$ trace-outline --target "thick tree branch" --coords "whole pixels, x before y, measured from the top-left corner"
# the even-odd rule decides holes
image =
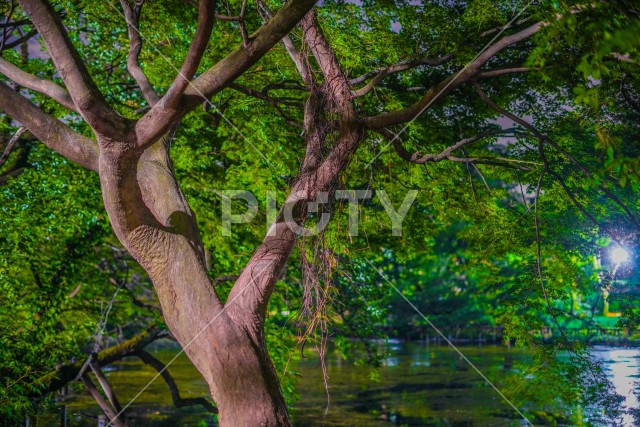
[[[389,67],[379,69],[362,75],[349,81],[350,85],[356,85],[372,77],[374,78],[364,86],[353,91],[353,97],[361,97],[367,94],[385,78],[390,75],[401,72],[423,65],[436,66],[441,65],[450,60],[454,56],[450,54],[439,58],[435,58],[425,57],[393,65]]]
[[[202,103],[204,97],[209,98],[229,84],[254,64],[288,33],[313,6],[317,0],[291,0],[277,14],[257,31],[250,36],[250,42],[248,46],[240,46],[215,65],[199,76],[186,88],[179,107],[164,107],[160,101],[137,122],[135,127],[138,147],[142,149],[152,144],[166,132],[177,120]]]
[[[492,69],[479,71],[475,76],[475,78],[482,79],[487,78],[491,78],[509,74],[529,72],[531,69],[527,67],[521,66],[506,66],[508,67],[503,67]]]
[[[503,37],[488,48],[473,61],[468,68],[471,72],[468,74],[473,74],[479,70],[479,68],[504,49],[517,43],[530,38],[542,29],[547,24],[544,22],[538,22],[522,30],[508,36]]]
[[[177,76],[161,100],[162,108],[169,109],[176,108],[185,90],[191,82],[199,66],[209,41],[215,20],[215,0],[200,0],[198,7],[198,21],[194,37],[182,66]]]
[[[467,82],[479,72],[481,67],[497,54],[506,48],[514,44],[527,39],[531,37],[542,29],[546,23],[539,22],[514,34],[501,38],[482,53],[472,62],[460,71],[455,74],[448,77],[436,85],[431,87],[427,92],[419,101],[404,109],[387,113],[380,115],[367,118],[366,123],[368,129],[375,130],[411,121],[427,109],[431,105],[461,85]]]
[[[166,365],[149,353],[144,350],[140,350],[136,352],[136,356],[146,364],[149,365],[159,373],[169,388],[174,405],[179,408],[188,406],[201,405],[208,411],[215,414],[218,413],[217,408],[210,403],[205,397],[195,398],[182,398],[178,387],[175,381],[169,372]]]
[[[364,131],[357,119],[348,83],[333,50],[324,37],[312,10],[300,22],[305,40],[318,63],[324,76],[324,83],[318,88],[313,90],[307,103],[306,110],[333,112],[340,115],[340,125],[338,141],[330,150],[326,158],[317,157],[312,166],[303,167],[284,205],[296,210],[295,220],[305,220],[307,204],[315,199],[319,192],[331,191],[335,186],[339,174],[347,165],[351,155],[364,135]],[[233,306],[226,305],[230,317],[235,323],[243,325],[259,343],[264,341],[264,336],[261,328],[270,296],[296,242],[296,234],[292,231],[285,215],[281,212],[271,226],[269,231],[234,285],[227,300],[234,301]],[[322,148],[324,131],[320,129],[317,133],[317,139],[309,139],[304,165],[309,165],[308,156],[316,156],[315,150]],[[305,128],[306,133],[312,129]]]
[[[98,171],[99,148],[96,142],[79,134],[58,120],[47,114],[28,100],[13,90],[4,83],[0,82],[0,108],[28,129],[33,135],[50,148],[59,154],[89,170]]]
[[[96,132],[107,135],[112,135],[116,132],[124,130],[126,121],[108,104],[90,76],[84,63],[68,36],[58,16],[48,2],[44,0],[20,0],[23,10],[29,15],[46,45],[50,55],[72,98],[78,110],[85,120]]]
[[[139,58],[142,48],[142,39],[139,30],[139,24],[140,16],[144,0],[134,0],[135,4],[132,8],[128,0],[120,0],[124,13],[127,24],[128,33],[130,44],[127,59],[127,66],[129,73],[137,83],[141,91],[149,106],[153,106],[158,102],[159,98],[145,73],[142,69],[139,62]]]
[[[5,59],[0,57],[0,72],[15,83],[26,88],[43,94],[51,98],[66,108],[77,113],[76,107],[67,90],[59,86],[51,81],[25,72],[10,62]]]
[[[304,38],[321,69],[324,77],[325,93],[334,105],[330,105],[331,110],[339,112],[341,116],[341,122],[345,124],[356,120],[356,114],[352,99],[352,94],[345,74],[341,67],[333,49],[328,42],[323,33],[317,20],[316,15],[312,9],[299,23],[303,31]]]
[[[120,413],[122,411],[122,407],[115,394],[110,384],[105,376],[102,372],[100,367],[94,359],[96,355],[92,355],[92,360],[88,363],[91,369],[108,399],[113,409],[116,413]],[[126,417],[124,414],[120,414],[119,419],[125,423],[126,423]]]
[[[216,20],[233,22],[237,22],[241,19],[240,18],[239,16],[229,16],[217,14],[214,15],[214,16]]]

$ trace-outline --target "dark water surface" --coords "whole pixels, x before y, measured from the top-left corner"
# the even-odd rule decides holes
[[[526,425],[518,415],[482,378],[477,372],[451,348],[420,343],[398,343],[389,345],[390,356],[385,359],[383,367],[377,371],[344,360],[334,353],[327,354],[326,371],[328,378],[328,395],[325,386],[320,359],[316,353],[307,350],[306,357],[294,367],[300,376],[297,386],[298,399],[294,405],[292,416],[296,426],[391,426],[396,425],[419,426],[521,426]],[[198,407],[176,409],[173,405],[165,383],[160,377],[147,386],[157,373],[134,357],[117,363],[106,373],[123,406],[135,397],[142,388],[147,387],[135,400],[128,411],[132,426],[215,426],[212,417]],[[507,394],[515,387],[516,370],[531,368],[531,358],[526,350],[496,346],[465,346],[460,349],[480,370]],[[634,382],[640,373],[640,349],[606,348],[594,349],[593,356],[604,361],[618,393],[627,397],[626,405],[638,408],[638,402],[633,392]],[[169,370],[179,386],[182,398],[208,396],[207,386],[183,354],[171,364]],[[99,409],[89,396],[80,393],[69,396],[66,401],[70,426],[96,426]],[[160,349],[154,355],[164,362],[169,362],[176,353],[175,349]],[[40,417],[37,425],[58,426],[51,418]],[[633,425],[630,420],[625,420],[625,425]]]
[[[334,354],[327,362],[327,372],[329,379],[329,407],[327,413],[327,396],[323,382],[319,359],[315,357],[300,363],[299,368],[303,377],[298,386],[299,400],[296,404],[293,414],[297,423],[310,426],[389,426],[394,424],[417,426],[502,426],[521,425],[520,418],[465,360],[451,348],[417,343],[391,345],[391,353],[380,370],[378,382],[369,379],[370,369],[343,362]],[[525,351],[496,346],[472,347],[461,347],[463,354],[486,375],[491,378],[512,373],[513,366],[528,362],[530,358]]]

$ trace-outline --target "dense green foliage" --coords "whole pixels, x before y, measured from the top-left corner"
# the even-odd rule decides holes
[[[556,147],[546,145],[542,160],[536,139],[521,126],[508,138],[489,138],[464,148],[463,157],[500,158],[509,167],[444,161],[420,166],[403,161],[379,134],[371,133],[342,176],[342,188],[385,190],[396,207],[410,188],[420,192],[403,223],[403,235],[396,238],[378,197],[362,202],[359,236],[347,236],[348,205],[339,202],[331,206],[333,220],[321,236],[302,239],[270,303],[267,331],[270,349],[288,398],[294,397],[294,374],[284,371],[306,346],[335,345],[345,355],[358,357],[375,367],[382,359],[367,339],[435,333],[387,283],[388,279],[448,336],[497,326],[511,342],[535,349],[542,368],[521,387],[511,387],[513,401],[534,417],[552,417],[559,406],[567,410],[557,418],[587,425],[610,425],[618,414],[616,396],[611,395],[600,368],[588,362],[585,345],[566,336],[563,328],[594,326],[594,296],[615,284],[615,275],[597,262],[607,257],[604,248],[618,242],[636,253],[640,180],[640,66],[640,23],[635,5],[622,1],[600,1],[580,6],[566,2],[458,1],[449,2],[375,1],[360,2],[324,1],[317,13],[343,68],[352,77],[416,57],[454,55],[440,66],[421,66],[390,76],[357,103],[359,109],[371,115],[396,110],[417,101],[427,88],[464,67],[497,33],[482,33],[504,25],[526,6],[520,18],[550,22],[543,31],[492,60],[489,69],[525,64],[531,71],[478,81],[495,103],[524,118],[576,159],[576,163]],[[44,402],[39,395],[60,365],[76,361],[162,321],[152,287],[142,271],[118,246],[103,208],[97,176],[71,164],[33,140],[24,138],[2,170],[0,199],[0,415],[18,420]],[[204,243],[211,256],[210,277],[238,274],[264,235],[267,190],[275,190],[281,203],[304,155],[305,141],[288,121],[301,122],[305,95],[294,65],[280,45],[236,81],[258,91],[271,84],[268,94],[281,102],[286,119],[270,103],[228,88],[210,100],[214,108],[201,108],[183,119],[172,142],[171,154],[179,181],[198,220]],[[101,89],[124,116],[138,117],[145,104],[126,71],[127,33],[118,7],[109,1],[59,2],[67,28]],[[407,150],[437,153],[464,137],[513,124],[484,103],[469,83],[440,100],[406,128],[403,138]],[[146,43],[140,60],[155,88],[166,88],[175,76],[193,35],[197,11],[183,2],[157,1],[146,3],[140,28]],[[221,193],[223,189],[250,190],[260,202],[260,212],[252,223],[233,226],[231,238],[221,235]],[[243,41],[236,22],[219,21],[201,68],[206,69]],[[60,82],[45,54],[32,54],[21,68]],[[308,266],[322,280],[311,312],[301,310]],[[37,94],[32,100],[88,135],[90,131],[47,98]],[[638,330],[638,307],[628,296],[623,321],[634,331]],[[605,409],[574,418],[571,409],[588,404]],[[8,139],[18,126],[4,115],[0,130]],[[262,21],[250,5],[246,26],[257,29]],[[23,61],[18,50],[4,50],[1,56],[17,64]],[[242,2],[232,1],[229,10],[238,11]],[[39,50],[37,38],[30,42],[30,49]],[[298,29],[291,36],[299,44]]]

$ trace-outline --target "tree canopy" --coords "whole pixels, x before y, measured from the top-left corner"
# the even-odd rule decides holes
[[[594,326],[595,295],[616,289],[603,249],[612,244],[627,248],[635,258],[640,223],[638,219],[640,104],[640,10],[630,1],[324,1],[224,1],[21,1],[0,5],[0,138],[4,153],[0,161],[0,329],[1,415],[16,422],[46,404],[54,391],[79,378],[90,393],[92,369],[98,379],[101,367],[125,356],[145,358],[144,345],[167,336],[179,342],[205,378],[220,411],[243,404],[226,378],[246,368],[248,385],[255,365],[267,372],[257,388],[273,399],[273,425],[287,425],[276,377],[287,401],[295,396],[291,363],[307,345],[333,345],[376,366],[381,357],[367,339],[415,333],[429,328],[389,283],[439,326],[455,333],[477,326],[501,327],[505,338],[535,349],[543,368],[511,396],[524,413],[535,418],[555,400],[569,408],[593,401],[607,409],[585,420],[595,425],[617,415],[617,402],[583,343],[565,334],[571,322]],[[331,220],[319,235],[297,237],[285,229],[281,210],[271,217],[268,203],[294,204],[295,221],[314,225],[319,217],[308,206],[320,192],[329,192]],[[224,205],[241,214],[249,208],[226,190],[251,191],[260,207],[254,219],[223,234]],[[335,190],[371,190],[371,197],[359,201],[359,234],[347,232],[351,203],[333,197]],[[402,222],[402,235],[394,235],[385,200],[398,210],[410,189],[419,191]],[[235,343],[223,351],[238,353],[237,366],[219,368],[210,343]],[[622,320],[634,331],[638,326],[638,308],[627,298]],[[105,411],[111,420],[120,410],[112,401]],[[220,326],[207,328],[220,312]]]

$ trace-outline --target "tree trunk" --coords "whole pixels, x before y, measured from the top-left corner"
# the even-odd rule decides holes
[[[225,307],[217,296],[207,272],[203,248],[194,216],[176,181],[168,154],[168,145],[166,139],[155,144],[140,154],[133,149],[133,143],[101,140],[100,169],[101,184],[105,206],[115,233],[126,248],[148,273],[156,289],[166,323],[193,363],[208,383],[212,397],[218,406],[220,425],[237,426],[290,426],[286,405],[279,386],[275,369],[268,354],[263,332],[263,318],[257,319],[249,312],[233,309],[233,316],[227,307],[243,307],[247,299],[255,297],[252,293],[243,290],[252,288],[256,279],[274,283],[277,279],[271,267],[265,272],[258,270],[250,280],[239,279],[240,290],[235,298],[230,297]],[[278,258],[275,270],[280,271],[290,252],[290,248]]]
[[[115,233],[130,253],[148,273],[156,289],[166,323],[190,359],[208,383],[212,396],[219,409],[219,420],[222,425],[243,426],[289,426],[290,422],[275,370],[268,354],[264,334],[264,318],[269,298],[296,242],[296,235],[290,230],[282,211],[234,285],[225,304],[221,302],[208,275],[204,250],[195,218],[176,180],[169,155],[169,134],[141,152],[135,136],[144,133],[144,129],[131,130],[123,129],[119,142],[99,137],[100,150],[99,171],[104,203]],[[316,88],[305,112],[305,126],[307,133],[307,152],[299,175],[285,203],[295,208],[294,220],[304,219],[308,202],[315,200],[318,193],[335,190],[339,173],[346,168],[353,153],[364,136],[363,124],[357,120],[346,78],[315,22],[315,17],[311,12],[302,24],[312,51],[320,63],[328,83]],[[321,112],[339,112],[341,119],[335,130],[339,130],[339,138],[324,157],[321,152],[329,131],[334,125],[326,122]]]
[[[276,372],[267,351],[266,344],[262,336],[257,343],[244,328],[236,325],[225,315],[220,319],[221,323],[211,330],[211,338],[215,351],[210,353],[209,366],[211,377],[210,385],[211,393],[219,408],[219,423],[224,426],[289,426],[290,422],[285,402],[281,392]]]

